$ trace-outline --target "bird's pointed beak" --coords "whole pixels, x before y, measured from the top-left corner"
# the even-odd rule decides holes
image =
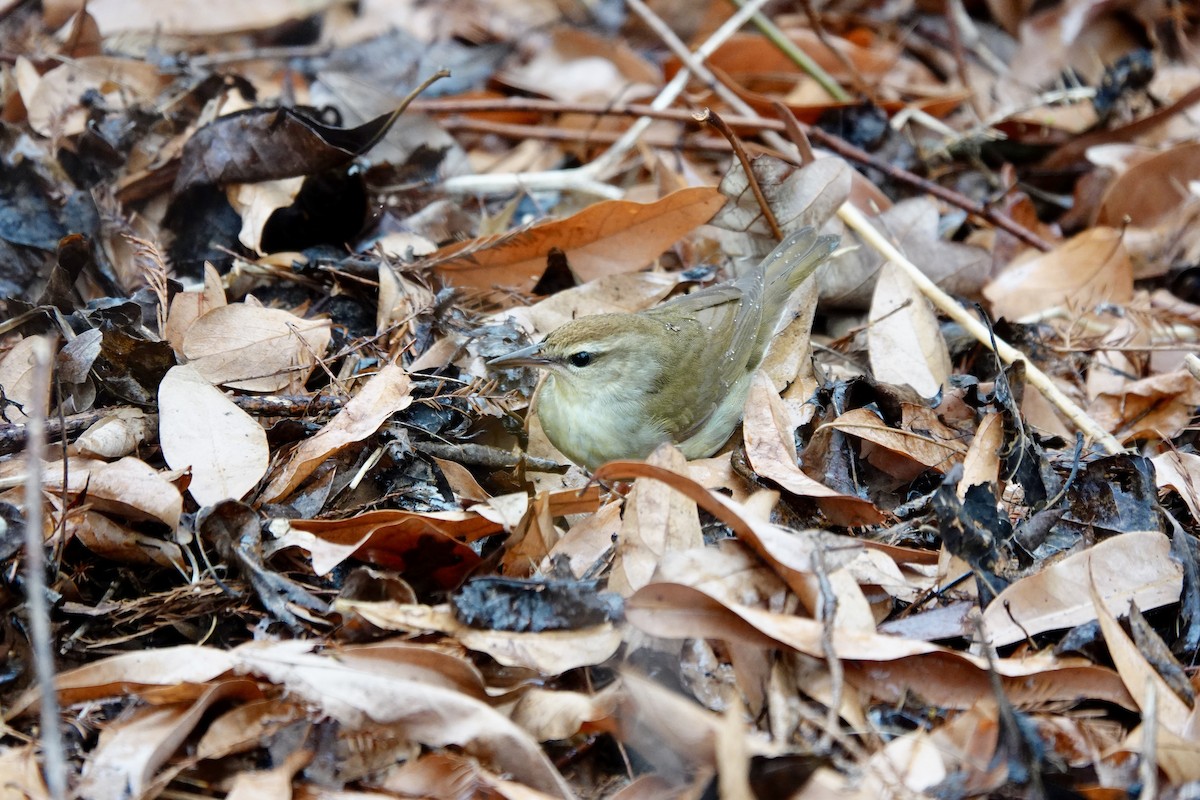
[[[508,354],[492,359],[485,364],[491,369],[509,369],[519,367],[545,367],[551,364],[551,360],[542,354],[542,343],[541,342],[516,350]]]

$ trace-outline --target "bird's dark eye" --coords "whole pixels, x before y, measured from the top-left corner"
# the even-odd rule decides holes
[[[579,368],[586,367],[592,362],[593,354],[587,351],[580,351],[570,355],[568,358],[569,363],[573,366]]]

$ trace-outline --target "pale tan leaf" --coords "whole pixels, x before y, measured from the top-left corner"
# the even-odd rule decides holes
[[[264,229],[272,214],[279,209],[290,207],[295,201],[305,180],[305,175],[248,184],[235,184],[226,188],[226,195],[230,204],[243,220],[237,239],[250,250],[261,255],[261,239]]]
[[[97,101],[117,112],[138,104],[149,105],[166,82],[155,65],[145,60],[98,56],[74,59],[44,73],[32,93],[24,98],[30,127],[43,136],[69,136],[81,133],[86,127],[89,110],[81,100],[90,93],[98,94]]]
[[[32,742],[27,744],[6,747],[0,750],[0,786],[4,787],[4,800],[50,800],[50,795],[43,781],[37,752],[40,748]]]
[[[649,582],[659,561],[669,552],[686,550],[704,545],[696,504],[661,482],[640,478],[629,493],[608,588],[623,596],[628,596]],[[686,460],[675,447],[665,443],[653,452],[646,462],[678,474],[686,472]]]
[[[786,490],[799,496],[816,498],[824,512],[844,525],[868,524],[880,519],[878,510],[867,501],[838,492],[809,477],[798,467],[792,430],[786,410],[770,381],[764,374],[760,373],[754,377],[744,410],[743,431],[747,457],[758,475],[773,481]]]
[[[1155,693],[1156,720],[1173,733],[1182,736],[1194,736],[1196,731],[1188,729],[1192,711],[1141,653],[1136,645],[1119,624],[1100,587],[1095,580],[1088,580],[1089,595],[1111,658],[1127,689],[1141,710],[1147,710],[1150,691]],[[1133,601],[1141,608],[1141,603],[1134,597]],[[1127,614],[1128,605],[1122,602],[1124,609]],[[1181,577],[1182,570],[1176,566]]]
[[[257,692],[257,688],[253,681],[234,679],[213,684],[193,702],[144,708],[104,729],[97,747],[89,756],[88,765],[77,790],[80,796],[96,800],[126,800],[151,796],[153,778],[197,726],[213,704],[224,699]]]
[[[85,491],[93,509],[134,520],[153,520],[165,524],[174,533],[178,527],[183,503],[181,493],[172,483],[143,461],[132,457],[126,457],[112,463],[78,458],[69,458],[67,493],[75,496]],[[47,464],[45,487],[51,491],[62,492],[62,462]]]
[[[516,632],[496,631],[471,628],[460,623],[447,606],[340,600],[335,603],[335,609],[355,612],[379,628],[410,632],[438,631],[453,636],[467,648],[488,654],[502,664],[529,668],[546,675],[556,675],[578,667],[599,665],[613,655],[622,643],[622,631],[611,623],[570,631]]]
[[[1124,613],[1132,601],[1141,609],[1149,610],[1178,600],[1182,587],[1182,567],[1170,557],[1170,540],[1160,532],[1144,531],[1113,536],[1084,551],[1073,554],[1039,572],[1018,580],[1002,592],[986,609],[983,616],[989,639],[996,646],[1004,646],[1045,631],[1068,628],[1096,619],[1096,609],[1089,592],[1090,585],[1113,607]]]
[[[153,0],[92,0],[88,5],[88,11],[96,20],[102,33],[107,36],[124,31],[148,31],[158,33],[197,36],[227,34],[246,31],[260,31],[309,17],[337,4],[338,0],[264,0],[250,4],[232,0],[210,0],[201,14],[190,4]]]
[[[1103,393],[1088,406],[1088,413],[1104,428],[1123,440],[1150,437],[1173,438],[1189,423],[1200,400],[1200,382],[1185,369],[1173,372],[1158,374],[1128,384],[1117,394]]]
[[[136,448],[148,439],[154,430],[154,419],[140,409],[124,407],[114,409],[90,427],[73,442],[69,451],[73,455],[111,459],[121,458],[134,452]]]
[[[245,303],[217,307],[197,319],[187,331],[183,340],[183,353],[195,369],[211,383],[249,391],[271,392],[282,390],[294,381],[302,382],[319,357],[323,357],[331,335],[331,322],[327,319],[303,319],[283,310],[258,307]]]
[[[336,658],[304,652],[312,643],[249,642],[232,651],[239,664],[239,670],[259,675],[282,687],[290,695],[303,698],[349,729],[361,728],[369,722],[400,725],[409,738],[432,747],[456,745],[488,757],[531,787],[563,797],[572,797],[572,791],[535,740],[505,716],[485,702],[439,686],[378,673],[340,663]]]
[[[511,713],[512,719],[539,741],[563,740],[575,736],[585,724],[595,722],[611,715],[614,707],[614,699],[612,690],[589,695],[576,692],[556,690],[552,691],[531,687],[517,702]]]
[[[998,452],[1003,444],[1003,419],[998,413],[988,413],[981,421],[963,460],[963,474],[958,486],[957,495],[962,501],[968,488],[975,485],[997,486],[999,482],[1000,457]]]
[[[326,459],[343,448],[373,435],[391,415],[409,406],[413,400],[409,388],[410,380],[403,368],[395,364],[388,364],[366,382],[357,393],[327,425],[300,445],[292,455],[286,466],[272,480],[263,493],[265,502],[277,502],[286,497]]]
[[[951,371],[949,352],[941,333],[937,317],[928,301],[908,276],[894,264],[888,263],[880,270],[869,315],[868,342],[871,369],[875,378],[881,382],[909,386],[926,399],[935,396],[945,384]]]
[[[21,338],[0,360],[0,385],[4,390],[5,397],[31,412],[37,409],[45,416],[49,405],[49,395],[45,394],[39,397],[34,396],[32,376],[32,360],[36,337]],[[24,423],[29,415],[11,403],[3,406],[3,411],[11,423]]]
[[[984,288],[983,294],[990,301],[994,315],[1014,320],[1057,306],[1086,311],[1101,303],[1126,303],[1131,299],[1133,291],[1132,265],[1121,240],[1121,232],[1110,228],[1096,227],[1079,234],[1051,251],[1016,261]]]
[[[1176,491],[1188,507],[1194,520],[1200,520],[1200,455],[1173,450],[1151,459],[1155,467],[1156,477],[1156,485],[1161,489],[1168,488]]]
[[[300,746],[280,759],[273,759],[276,763],[271,769],[239,772],[234,779],[231,787],[224,800],[292,800],[293,780],[296,774],[310,762],[315,755],[314,751]]]
[[[240,499],[255,486],[266,472],[270,457],[266,434],[256,420],[236,406],[228,397],[205,379],[191,365],[180,365],[170,369],[159,385],[159,436],[164,459],[174,469],[191,469],[192,479],[187,489],[201,506],[211,505],[226,499]]]

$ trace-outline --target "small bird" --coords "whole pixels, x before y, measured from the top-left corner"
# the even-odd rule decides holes
[[[547,437],[568,458],[592,471],[610,460],[646,458],[661,442],[674,442],[687,458],[703,458],[719,450],[739,423],[754,371],[759,367],[790,295],[832,252],[840,241],[834,236],[819,236],[807,226],[785,238],[754,270],[737,280],[684,295],[637,313],[612,313],[583,317],[557,328],[542,341],[487,362],[492,369],[532,366],[550,372],[533,403]]]

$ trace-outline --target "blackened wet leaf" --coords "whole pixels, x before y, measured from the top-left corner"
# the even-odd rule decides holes
[[[1164,641],[1144,617],[1135,603],[1131,603],[1129,611],[1130,630],[1139,651],[1173,690],[1190,705],[1195,705],[1195,692],[1183,668],[1172,654]]]
[[[241,572],[250,582],[257,596],[267,610],[277,619],[296,631],[302,628],[300,621],[288,606],[292,604],[319,612],[327,611],[327,606],[301,586],[268,568],[263,562],[261,527],[257,513],[247,505],[238,501],[229,500],[201,509],[196,518],[197,535],[215,543],[224,563],[238,566]]]
[[[194,186],[213,184],[247,183],[313,174],[345,163],[374,145],[395,119],[394,113],[383,114],[355,128],[347,129],[324,125],[291,109],[268,109],[256,108],[222,117],[199,130],[184,148],[174,191],[179,194]]]
[[[938,519],[939,530],[947,550],[969,563],[975,571],[979,586],[981,605],[986,606],[992,598],[1007,586],[1007,582],[995,574],[1000,561],[1001,548],[1012,535],[1011,523],[998,506],[993,487],[981,483],[967,488],[964,500],[960,502],[956,495],[956,487],[961,474],[961,467],[955,466],[933,497],[933,507]]]
[[[1195,538],[1187,533],[1173,516],[1168,513],[1167,518],[1172,528],[1171,556],[1183,566],[1183,592],[1181,597],[1180,612],[1184,627],[1175,645],[1175,652],[1193,657],[1200,646],[1200,549]]]
[[[39,305],[53,305],[65,313],[69,313],[82,304],[73,288],[75,282],[83,271],[92,261],[91,245],[87,237],[80,234],[70,234],[59,241],[57,248],[57,257],[48,282],[38,302]]]
[[[622,599],[615,593],[598,591],[599,581],[553,580],[525,580],[488,577],[471,580],[451,596],[451,604],[459,621],[466,625],[481,629],[520,632],[536,632],[554,630],[573,630],[619,619],[622,614]]]
[[[11,168],[6,162],[0,162],[0,238],[11,243],[52,251],[60,239],[69,233],[61,217],[61,209],[51,201],[50,194],[36,175],[32,166],[27,161]]]
[[[119,397],[139,405],[154,406],[157,401],[158,386],[166,372],[176,364],[174,352],[168,343],[161,341],[151,341],[134,335],[128,331],[106,322],[101,325],[102,339],[99,355],[92,366],[103,387]]]
[[[1100,459],[1087,465],[1069,492],[1069,502],[1065,520],[1091,526],[1097,538],[1115,534],[1136,531],[1163,531],[1163,524],[1157,512],[1157,490],[1155,484],[1153,466],[1149,460],[1139,456],[1118,455]]]

